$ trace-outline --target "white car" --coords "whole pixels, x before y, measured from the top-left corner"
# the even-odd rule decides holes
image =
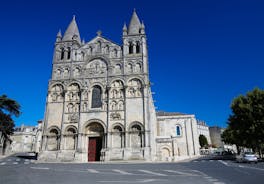
[[[250,152],[247,152],[243,153],[239,155],[237,155],[236,160],[238,162],[242,162],[253,163],[251,162],[257,163],[258,161],[257,157],[254,153]]]

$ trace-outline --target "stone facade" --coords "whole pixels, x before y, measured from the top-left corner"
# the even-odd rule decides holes
[[[211,145],[211,139],[209,130],[209,126],[203,121],[197,120],[197,126],[198,132],[198,136],[203,135],[207,138],[208,144]]]
[[[156,142],[157,132],[157,122],[162,121],[157,119],[152,97],[149,78],[147,40],[145,32],[145,26],[139,19],[135,11],[134,11],[128,27],[124,24],[123,31],[123,42],[121,46],[102,36],[100,31],[97,32],[97,36],[88,42],[81,41],[77,25],[74,17],[63,36],[60,31],[57,35],[54,52],[52,72],[52,76],[49,82],[44,122],[43,126],[42,147],[38,159],[47,160],[72,161],[80,162],[95,161],[128,160],[142,160],[149,161],[158,159],[156,149],[160,149]],[[182,128],[187,127],[185,137],[191,135],[189,131],[190,127],[195,121],[184,121]],[[196,153],[189,146],[187,152],[184,148],[181,155],[185,155]],[[192,139],[185,139],[193,146]],[[194,120],[194,115],[189,118]],[[197,135],[193,132],[193,136]],[[174,116],[175,119],[180,119]]]
[[[224,146],[224,144],[222,140],[221,135],[224,129],[220,127],[216,126],[211,126],[213,127],[209,127],[210,136],[212,144],[213,145],[218,148],[223,148]]]
[[[157,112],[157,135],[156,140],[157,154],[156,152],[157,157],[156,159],[160,161],[167,161],[180,160],[184,158],[189,158],[194,156],[199,155],[199,145],[197,127],[197,122],[194,115],[190,115],[179,113]]]
[[[23,124],[19,127],[15,128],[14,134],[10,137],[12,141],[11,147],[11,151],[14,153],[19,152],[34,152],[35,150],[35,143],[36,137],[37,127],[33,126],[24,126]]]

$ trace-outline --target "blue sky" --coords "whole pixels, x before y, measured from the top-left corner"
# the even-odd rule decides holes
[[[1,63],[0,94],[6,94],[20,103],[22,107],[22,115],[15,119],[17,125],[23,123],[32,125],[44,117],[45,103],[48,81],[51,75],[53,48],[56,35],[60,28],[63,33],[75,14],[81,37],[88,41],[95,37],[97,31],[102,30],[104,36],[116,42],[121,44],[123,22],[129,23],[134,7],[136,8],[139,18],[144,21],[148,40],[150,75],[153,86],[155,104],[158,110],[171,111],[195,114],[197,118],[205,121],[210,125],[224,126],[230,113],[230,104],[233,98],[240,94],[244,94],[255,87],[264,88],[264,79],[263,75],[264,63],[264,1],[223,0],[219,1],[190,0],[178,1],[169,0],[157,1],[124,0],[108,1],[104,0],[94,1],[77,0],[73,1],[18,1],[3,1],[0,6],[1,27],[0,48]]]

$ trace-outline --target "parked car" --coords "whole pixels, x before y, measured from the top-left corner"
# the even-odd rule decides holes
[[[244,153],[243,153],[239,155],[237,155],[236,160],[237,162],[241,162],[254,163],[252,162],[256,163],[258,162],[258,158],[257,157],[254,153],[250,152],[246,152]]]

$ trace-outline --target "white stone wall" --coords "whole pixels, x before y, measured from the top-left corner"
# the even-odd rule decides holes
[[[157,155],[157,159],[164,161],[177,160],[194,156],[199,155],[199,146],[196,122],[195,116],[191,115],[176,115],[170,116],[157,116],[158,121],[158,125],[157,130],[158,134],[156,139]],[[177,135],[176,130],[177,125],[180,127],[180,135]]]
[[[199,124],[198,122],[197,126],[198,130],[198,135],[203,135],[207,138],[208,144],[211,144],[211,140],[209,131],[209,127],[208,126],[204,124]]]

